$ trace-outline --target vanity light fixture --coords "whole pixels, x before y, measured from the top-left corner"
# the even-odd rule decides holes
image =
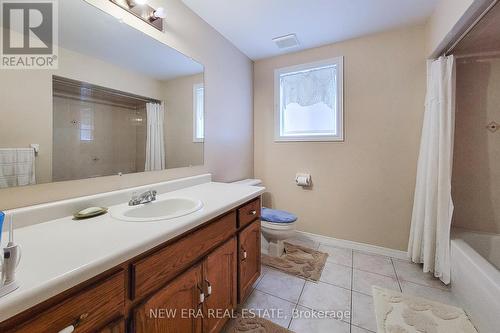
[[[147,4],[149,0],[108,0],[111,2],[119,6],[124,9],[128,12],[139,18],[157,29],[163,32],[163,21],[166,17],[166,12],[163,7],[153,8]]]
[[[152,20],[161,19],[165,19],[166,17],[166,12],[164,8],[162,7],[158,7],[153,13],[151,17]]]

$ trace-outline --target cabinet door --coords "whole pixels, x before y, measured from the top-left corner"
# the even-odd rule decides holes
[[[166,286],[158,291],[144,303],[138,306],[134,311],[134,333],[150,333],[154,332],[163,333],[198,333],[202,331],[202,303],[203,299],[199,297],[202,293],[202,269],[201,264],[195,266],[175,279]]]
[[[251,224],[241,231],[238,237],[239,254],[238,255],[238,274],[239,278],[238,287],[238,295],[239,303],[241,303],[247,298],[251,291],[253,285],[260,275],[261,263],[261,244],[260,220],[256,220]]]
[[[206,297],[204,306],[205,308],[205,318],[203,324],[205,333],[219,332],[228,320],[228,310],[232,310],[236,308],[237,304],[237,242],[235,237],[234,237],[209,255],[204,262],[205,293]]]

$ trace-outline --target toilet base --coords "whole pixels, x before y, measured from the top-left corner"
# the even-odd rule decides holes
[[[269,242],[268,251],[268,255],[274,257],[279,257],[283,255],[284,253],[284,241],[280,240],[275,241]]]
[[[265,229],[263,227],[262,232],[262,245],[261,243],[262,253],[263,253],[273,257],[281,257],[284,253],[284,240],[292,238],[295,234],[295,230],[282,230],[278,231]]]

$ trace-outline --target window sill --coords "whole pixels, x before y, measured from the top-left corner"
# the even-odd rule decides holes
[[[280,137],[274,138],[274,142],[344,142],[344,138],[342,137],[323,136],[320,136],[316,137]]]

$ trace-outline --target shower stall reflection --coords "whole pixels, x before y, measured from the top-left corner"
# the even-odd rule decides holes
[[[148,99],[89,85],[85,87],[79,87],[80,83],[59,78],[54,78],[53,103],[53,160],[52,177],[53,181],[60,181],[87,178],[125,173],[132,173],[145,171],[146,159],[147,124],[146,107],[147,102],[158,104],[158,101]]]

